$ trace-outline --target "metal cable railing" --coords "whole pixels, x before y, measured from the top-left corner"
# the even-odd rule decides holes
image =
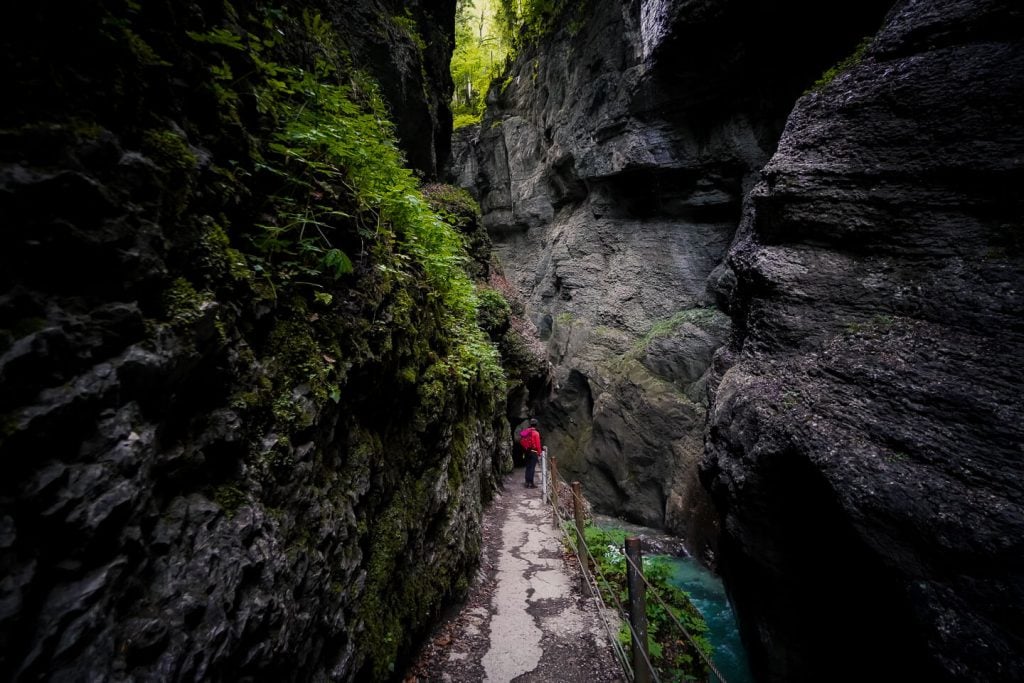
[[[566,520],[556,505],[553,512],[564,537],[577,558],[583,578],[590,586],[599,603],[599,613],[603,610],[611,610],[605,603],[597,583],[597,577],[591,575],[588,565],[592,564],[614,602],[620,617],[628,627],[634,642],[640,640],[635,629],[617,596],[617,589],[602,573],[599,565],[590,553],[583,538],[578,545],[574,533],[569,533],[566,529]],[[700,647],[692,635],[656,589],[648,580],[641,569],[627,554],[623,553],[625,560],[636,572],[648,591],[652,593],[707,667],[720,683],[727,683],[726,679]],[[635,678],[635,674],[623,647],[618,640],[617,634],[611,632],[611,627],[603,612],[601,617],[609,634],[617,658],[630,679]],[[560,481],[570,491],[577,504],[583,506],[584,500],[570,485],[559,477],[557,481],[548,481],[547,450],[545,448],[543,456],[542,477],[545,501],[548,499],[548,488],[557,486]],[[646,647],[641,647],[640,652],[654,681],[658,681],[657,674],[649,658]],[[583,555],[578,547],[582,545]]]
[[[599,602],[599,611],[609,609],[603,599],[602,592],[596,582],[596,578],[591,576],[581,556],[579,545],[582,546],[588,562],[594,559],[590,554],[585,542],[577,544],[574,533],[569,533],[566,529],[566,520],[562,517],[560,510],[555,510],[563,536],[576,556],[584,579],[591,585],[593,594]],[[620,617],[627,627],[635,640],[640,638],[617,596],[616,587],[604,576],[595,560],[594,567],[614,601]],[[633,669],[616,633],[612,632],[611,626],[602,613],[602,618],[604,622],[617,657],[625,672],[631,680],[635,677]],[[641,648],[641,652],[655,683],[660,683],[652,663],[645,648]]]
[[[610,611],[602,596],[600,587],[597,583],[597,577],[591,575],[586,569],[572,534],[566,532],[563,520],[561,525],[563,535],[574,552],[580,568],[582,577],[588,584],[592,596],[596,597],[598,604],[598,611],[609,637],[615,655],[628,678],[633,679],[633,670],[628,658],[615,630],[609,620],[606,613]],[[617,604],[617,608],[621,618],[622,608],[613,591],[609,591]],[[598,568],[598,573],[605,585],[610,589],[611,585]]]
[[[630,557],[626,555],[626,561],[637,570],[639,576],[646,586],[648,592],[653,595],[662,606],[671,619],[682,632],[712,673],[716,676],[721,683],[727,683],[725,678],[697,644],[695,639],[678,618],[675,613],[669,606],[656,589],[647,579],[640,568],[635,565]]]

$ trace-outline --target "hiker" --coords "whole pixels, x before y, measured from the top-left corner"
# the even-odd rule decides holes
[[[525,480],[525,486],[528,488],[536,488],[534,481],[534,474],[540,455],[542,447],[540,434],[536,428],[538,421],[534,418],[530,418],[528,427],[520,432],[520,444],[524,451],[526,457]]]

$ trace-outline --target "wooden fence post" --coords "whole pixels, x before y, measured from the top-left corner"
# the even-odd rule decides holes
[[[584,526],[584,515],[582,502],[581,483],[578,481],[573,481],[571,485],[573,500],[573,506],[577,538],[577,554],[580,560],[581,567],[582,591],[583,595],[588,597],[592,595],[590,582],[587,577],[587,573],[589,570],[589,555],[585,541]]]
[[[642,575],[642,563],[641,542],[639,538],[633,537],[625,540],[626,563],[630,618],[633,634],[632,646],[634,679],[635,683],[649,683],[652,679],[651,672],[648,666],[647,629],[645,585]]]

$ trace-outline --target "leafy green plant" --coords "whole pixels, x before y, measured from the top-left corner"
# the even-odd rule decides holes
[[[701,654],[710,659],[712,648],[706,636],[708,628],[701,614],[692,603],[688,594],[673,585],[670,580],[670,568],[666,563],[654,558],[644,560],[644,576],[666,604],[649,595],[646,601],[648,624],[648,648],[652,662],[663,680],[706,680],[708,671]],[[623,553],[625,534],[622,530],[607,530],[588,525],[584,530],[585,542],[599,572],[611,585],[605,585],[599,578],[598,583],[607,603],[614,604],[613,593],[624,606],[628,600],[626,559]],[[674,619],[682,623],[695,641],[698,652],[679,630]],[[631,636],[626,625],[619,633],[620,642],[629,645]]]
[[[474,125],[479,124],[482,118],[482,115],[478,113],[458,113],[453,118],[453,129],[456,130]]]
[[[666,318],[655,321],[647,332],[635,345],[636,350],[641,351],[647,348],[653,341],[670,336],[683,325],[688,323],[700,326],[708,325],[718,320],[725,320],[724,314],[713,308],[706,308],[696,307],[679,311]]]
[[[339,290],[345,277],[376,277],[388,282],[427,288],[448,335],[449,348],[440,350],[437,366],[463,387],[479,382],[501,393],[504,379],[497,351],[477,325],[477,298],[474,285],[464,269],[467,261],[462,237],[454,227],[430,207],[396,143],[393,125],[377,84],[370,76],[352,67],[328,24],[317,14],[305,10],[300,18],[267,17],[260,32],[248,32],[237,26],[191,35],[192,40],[211,46],[224,60],[215,78],[221,88],[235,90],[238,99],[250,99],[269,129],[268,141],[253,151],[255,171],[268,191],[251,243],[256,253],[248,257],[254,271],[280,293],[282,288],[313,288],[316,304],[326,307],[340,300],[330,289]],[[304,66],[278,63],[275,56],[283,47],[283,33],[275,30],[276,22],[285,21],[302,36],[308,59]],[[222,78],[230,73],[245,73],[229,83]]]
[[[510,306],[501,293],[493,289],[486,288],[480,290],[479,295],[478,321],[482,329],[493,339],[497,341],[509,328],[511,313]]]
[[[517,49],[526,44],[532,43],[564,25],[572,36],[577,35],[585,23],[588,0],[499,0],[497,14],[502,31],[512,46]]]

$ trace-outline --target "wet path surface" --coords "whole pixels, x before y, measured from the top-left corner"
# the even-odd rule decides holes
[[[542,503],[540,489],[523,489],[521,469],[505,477],[505,490],[485,513],[481,569],[462,608],[437,627],[405,681],[498,682],[510,681],[531,682],[552,681],[585,683],[624,680],[621,671],[612,656],[608,637],[592,600],[581,597],[578,571],[566,559],[558,531],[552,527],[550,509]]]

